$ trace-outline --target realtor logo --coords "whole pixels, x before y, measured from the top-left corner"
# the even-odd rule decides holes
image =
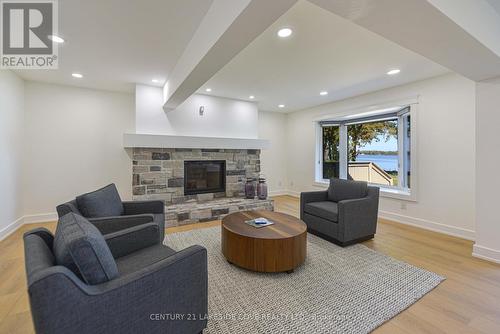
[[[57,47],[48,37],[54,35],[57,27],[57,4],[56,0],[33,0],[28,2],[9,0],[0,0],[2,21],[1,28],[1,55],[0,68],[9,69],[56,69],[58,66]]]

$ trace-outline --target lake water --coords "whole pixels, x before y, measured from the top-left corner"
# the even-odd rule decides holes
[[[396,155],[369,155],[362,154],[358,155],[356,160],[359,161],[368,161],[372,162],[376,164],[384,170],[387,171],[397,171],[398,169],[398,156]]]

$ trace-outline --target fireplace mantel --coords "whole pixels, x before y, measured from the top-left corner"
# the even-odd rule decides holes
[[[268,140],[258,139],[227,138],[213,137],[180,136],[164,135],[138,134],[124,134],[123,139],[123,144],[125,148],[180,148],[207,149],[266,149],[270,147],[270,143]]]

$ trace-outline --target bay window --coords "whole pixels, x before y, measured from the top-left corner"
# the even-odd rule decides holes
[[[319,122],[318,153],[318,168],[316,168],[316,181],[326,183],[331,177],[365,181],[374,185],[380,186],[383,191],[410,194],[412,170],[412,129],[411,106],[392,108],[390,112],[369,112],[362,114],[345,116],[337,119],[323,120]]]

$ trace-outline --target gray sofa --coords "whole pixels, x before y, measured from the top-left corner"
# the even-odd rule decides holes
[[[373,238],[376,232],[379,200],[379,187],[368,186],[366,182],[335,179],[331,179],[329,189],[325,191],[305,192],[301,193],[300,202],[300,217],[306,224],[309,232],[342,246],[346,246],[352,244]]]
[[[98,190],[78,196],[73,200],[57,206],[57,210],[59,218],[71,212],[78,214],[86,218],[97,227],[102,234],[112,233],[127,228],[148,223],[154,223],[158,225],[160,230],[160,238],[162,241],[164,237],[165,221],[165,206],[164,201],[159,200],[143,201],[122,201],[114,184],[111,184]]]
[[[177,252],[159,242],[159,229],[157,224],[151,223],[140,225],[103,236],[96,228],[82,217],[71,213],[61,218],[55,235],[43,228],[33,230],[24,234],[25,258],[29,298],[35,330],[42,334],[155,333],[201,333],[207,324],[207,250],[200,246],[192,246]],[[174,320],[175,315],[182,315],[183,319]],[[66,228],[60,227],[64,221]]]

